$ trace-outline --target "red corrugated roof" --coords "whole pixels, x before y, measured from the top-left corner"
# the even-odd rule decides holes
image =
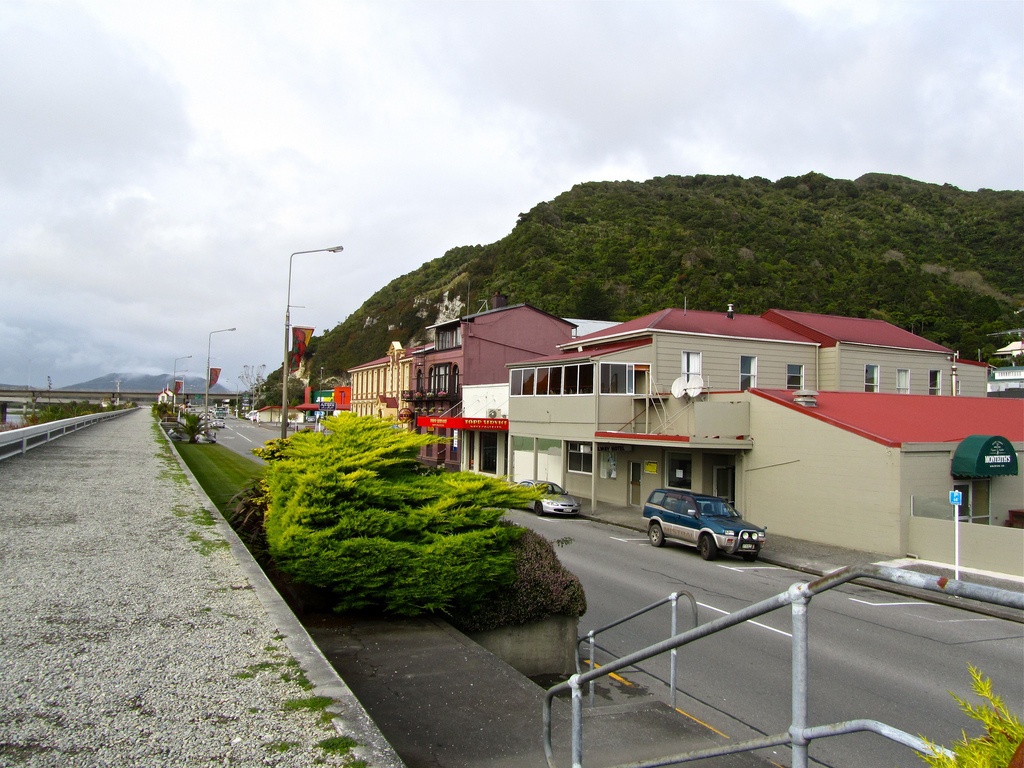
[[[1015,443],[1024,441],[1024,399],[965,397],[846,392],[819,392],[816,398],[818,406],[813,409],[793,403],[794,390],[757,390],[752,393],[880,443],[897,447],[906,443],[957,442],[972,434],[1000,435]]]
[[[585,345],[602,340],[649,331],[660,331],[762,340],[811,343],[806,336],[759,316],[735,313],[731,318],[724,312],[715,312],[669,308],[576,339],[564,346]]]
[[[771,309],[764,313],[763,318],[820,343],[827,347],[834,346],[838,343],[852,343],[947,353],[951,350],[884,321],[876,319],[856,318],[783,310]]]

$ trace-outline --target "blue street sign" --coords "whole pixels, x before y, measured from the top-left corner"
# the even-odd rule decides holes
[[[960,491],[949,491],[949,504],[956,506],[961,506],[963,502],[963,493]]]

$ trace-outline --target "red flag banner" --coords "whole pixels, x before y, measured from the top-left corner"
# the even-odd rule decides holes
[[[219,378],[221,372],[221,368],[209,368],[209,388],[215,386]]]
[[[184,381],[182,380],[174,380],[174,395],[179,394],[182,392]]]
[[[306,350],[308,344],[312,337],[314,332],[314,328],[292,326],[292,349],[290,357],[290,372],[294,372],[298,370]]]

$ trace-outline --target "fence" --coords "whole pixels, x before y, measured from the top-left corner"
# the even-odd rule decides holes
[[[59,438],[67,434],[134,411],[136,409],[124,409],[93,414],[0,432],[0,461],[17,455],[23,455],[29,450]]]
[[[841,569],[811,582],[794,584],[787,591],[603,665],[572,676],[568,681],[547,690],[543,711],[543,733],[546,758],[550,768],[556,768],[551,736],[552,724],[552,701],[561,693],[570,692],[572,713],[571,746],[573,768],[583,768],[583,687],[592,681],[788,605],[792,607],[792,655],[791,724],[786,732],[713,748],[668,756],[653,762],[632,764],[629,768],[651,768],[785,745],[791,747],[793,768],[808,768],[808,744],[811,740],[859,732],[871,732],[924,753],[933,753],[932,747],[918,737],[876,720],[864,719],[814,726],[808,725],[808,609],[813,596],[859,578],[870,578],[1018,609],[1024,609],[1024,594],[880,565],[862,565]],[[942,754],[949,754],[948,750],[938,747]]]

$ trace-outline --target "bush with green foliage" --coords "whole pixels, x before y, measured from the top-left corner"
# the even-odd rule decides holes
[[[424,614],[471,615],[517,581],[515,545],[524,531],[501,520],[506,509],[530,506],[538,492],[476,473],[443,473],[423,466],[416,460],[421,447],[439,442],[436,436],[399,429],[380,419],[345,414],[325,419],[325,433],[301,432],[255,451],[266,460],[264,529],[268,551],[278,569],[297,582],[331,590],[336,612],[370,609],[407,616]]]
[[[962,711],[983,725],[985,729],[984,737],[970,738],[964,733],[963,739],[952,745],[953,758],[942,754],[922,756],[925,762],[934,768],[1012,768],[1024,764],[1024,727],[1019,716],[1013,714],[1001,699],[994,694],[991,680],[983,676],[979,670],[971,666],[972,687],[976,695],[984,700],[985,704],[975,705],[951,693]]]

